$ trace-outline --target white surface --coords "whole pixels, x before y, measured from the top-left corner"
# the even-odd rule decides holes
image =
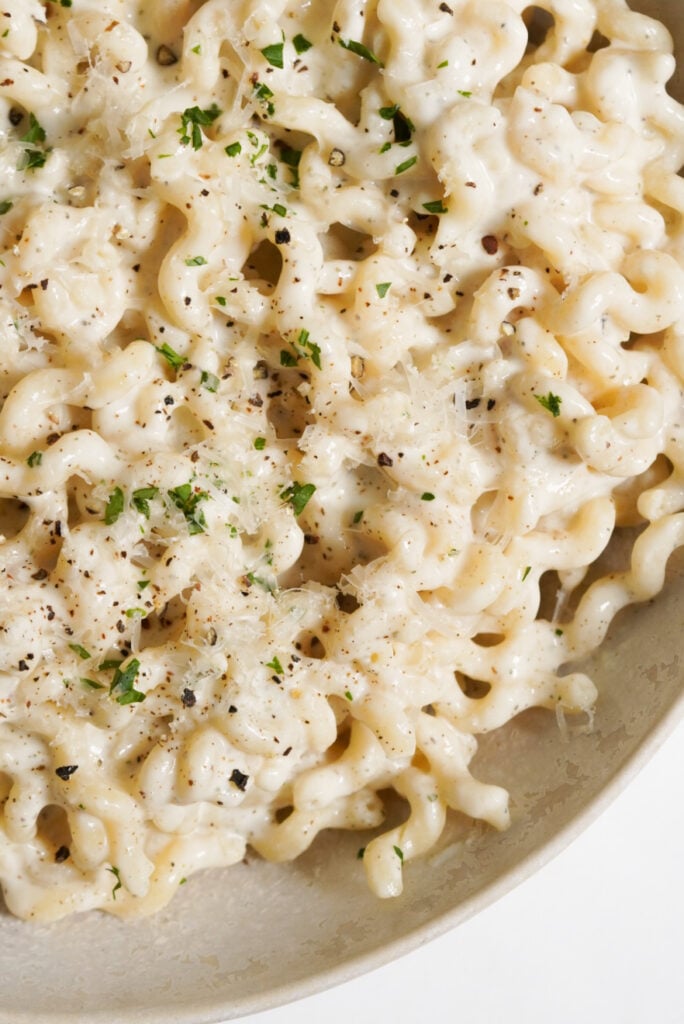
[[[240,1024],[369,1024],[381,1011],[381,1019],[392,1024],[430,1024],[447,1020],[465,1024],[645,1024],[684,1024],[684,722],[642,772],[596,822],[564,852],[520,887],[461,927],[396,962],[346,984],[287,1006],[242,1019]]]

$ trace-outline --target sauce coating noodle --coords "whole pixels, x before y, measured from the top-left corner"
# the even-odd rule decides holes
[[[669,555],[684,542],[684,179],[684,110],[665,91],[675,65],[666,28],[615,0],[545,0],[537,33],[526,0],[288,0],[4,0],[0,52],[0,384],[0,880],[8,909],[26,919],[47,920],[96,907],[124,917],[156,912],[193,872],[242,860],[248,846],[270,860],[292,860],[325,828],[369,829],[383,824],[382,790],[392,789],[407,801],[406,821],[372,838],[362,859],[369,883],[380,897],[400,894],[403,866],[438,842],[449,808],[504,830],[509,822],[508,794],[469,771],[478,738],[531,706],[591,719],[597,690],[576,665],[601,643],[616,612],[661,590]],[[620,527],[636,527],[628,566],[602,575],[592,568]]]

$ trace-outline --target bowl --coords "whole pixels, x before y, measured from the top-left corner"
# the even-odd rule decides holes
[[[681,624],[684,620],[684,559],[681,552],[670,560],[667,585],[656,601],[626,610],[614,621],[605,644],[587,665],[601,693],[593,729],[562,735],[554,716],[544,711],[527,711],[503,729],[482,738],[476,775],[509,788],[515,813],[510,831],[468,830],[457,820],[451,821],[435,851],[410,865],[402,898],[383,902],[370,895],[355,856],[364,839],[357,834],[324,833],[306,854],[287,866],[266,863],[253,856],[238,866],[193,877],[169,906],[152,918],[126,922],[94,912],[47,925],[26,924],[0,910],[0,966],[3,1024],[96,1024],[206,1024],[254,1012],[304,996],[378,966],[459,924],[513,887],[562,848],[595,817],[664,738],[684,712]],[[640,0],[632,5],[667,22],[684,54],[684,11],[679,0]],[[684,100],[684,69],[670,86]]]

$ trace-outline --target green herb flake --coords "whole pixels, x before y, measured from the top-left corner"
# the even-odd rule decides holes
[[[402,863],[404,859],[404,855],[402,849],[398,846],[394,845],[393,850],[396,855],[399,859]]]
[[[399,111],[399,104],[394,105],[380,108],[378,112],[381,118],[388,120],[393,120],[396,115]]]
[[[541,406],[551,413],[554,418],[560,416],[562,399],[561,397],[556,395],[549,391],[548,395],[544,396],[536,395],[534,396]]]
[[[379,151],[380,155],[390,150],[392,145],[390,142],[385,142],[381,147]]]
[[[198,255],[199,256],[189,257],[185,259],[185,265],[189,267],[207,265],[207,261],[205,257]]]
[[[33,468],[40,465],[42,461],[43,456],[42,452],[38,451],[34,451],[27,457],[27,465],[31,468]]]
[[[468,98],[472,97],[472,92],[467,90],[460,90],[460,89],[456,92],[463,97]]]
[[[308,356],[318,370],[322,369],[321,358],[321,351],[320,346],[310,340],[309,331],[304,329],[300,331],[295,347],[303,356]]]
[[[280,159],[291,171],[291,185],[295,188],[300,188],[299,165],[301,160],[302,152],[298,150],[285,146],[280,148]]]
[[[346,690],[344,694],[345,698],[349,701],[353,701],[353,695],[350,690]]]
[[[132,659],[123,671],[118,665],[115,669],[109,691],[110,695],[116,695],[116,702],[123,706],[144,701],[146,694],[135,689],[133,685],[139,672],[140,664],[139,659]]]
[[[173,369],[177,370],[185,364],[186,360],[184,356],[180,355],[166,343],[165,343],[160,346],[155,346],[156,349],[164,358]]]
[[[150,511],[149,502],[155,498],[158,494],[159,489],[153,486],[136,489],[131,496],[131,502],[138,512],[143,515],[147,520],[150,516]]]
[[[126,609],[125,613],[126,617],[130,618],[134,618],[138,617],[145,618],[148,614],[145,608],[135,607],[133,608]]]
[[[288,367],[293,367],[297,365],[298,360],[296,356],[286,350],[280,350],[280,362],[281,366]]]
[[[364,857],[366,848],[364,847],[360,847],[357,852],[356,857],[358,860],[362,860]]]
[[[228,145],[224,149],[225,153],[230,157],[235,157],[242,152],[241,142],[237,141]]]
[[[399,175],[403,173],[408,170],[416,164],[419,158],[415,155],[410,158],[396,166],[395,171],[395,175]]]
[[[250,585],[256,584],[257,585],[269,593],[273,593],[274,589],[273,585],[266,579],[252,572],[248,572],[245,577]]]
[[[437,69],[441,69],[448,66],[449,62],[448,60],[443,60],[442,62],[437,65]]]
[[[381,68],[384,68],[384,63],[370,50],[361,42],[351,39],[346,41],[340,38],[338,41],[343,48],[368,61],[376,65]]]
[[[120,877],[120,869],[114,866],[112,866],[107,868],[108,871],[113,874],[116,880],[116,883],[113,888],[111,894],[113,899],[116,899],[116,894],[118,890],[122,888],[122,883]]]
[[[262,437],[257,437],[254,441],[253,446],[256,450],[261,451],[265,449],[266,443],[266,439]]]
[[[180,137],[180,141],[184,145],[192,144],[193,149],[198,150],[203,146],[203,134],[201,128],[211,125],[220,116],[221,111],[215,103],[205,110],[197,106],[186,108],[181,115],[181,126],[177,131]]]
[[[195,46],[191,48],[191,52],[195,53],[197,55],[201,55],[201,44],[196,44]]]
[[[106,659],[98,665],[98,670],[102,671],[106,671],[117,668],[123,664],[123,659],[111,658],[113,659]]]
[[[429,214],[443,214],[448,212],[442,200],[436,200],[421,204],[423,207]]]
[[[527,565],[525,568],[522,575],[522,581],[526,580],[531,571],[531,566]]]
[[[189,482],[167,492],[174,505],[183,513],[188,525],[189,533],[193,535],[205,532],[207,524],[202,510],[197,507],[201,502],[209,498],[208,493],[204,491],[194,490]]]
[[[297,54],[301,54],[306,52],[311,48],[313,44],[300,33],[299,33],[292,38],[293,45]]]
[[[435,500],[435,495],[430,492],[423,492],[421,495],[421,500],[423,501],[430,502]]]
[[[83,646],[77,643],[70,643],[68,646],[72,651],[78,655],[80,659],[86,660],[90,659],[92,656]]]
[[[117,521],[124,509],[124,495],[122,489],[116,486],[110,495],[105,508],[104,521],[106,525],[111,525]]]
[[[219,306],[224,307],[227,305],[227,301],[226,297],[222,296],[216,296],[215,301]]]
[[[559,637],[563,635],[564,633],[563,629],[559,628],[556,628],[554,632],[555,632],[555,635]]]
[[[364,510],[358,510],[354,515],[352,521],[354,525],[358,524],[362,521],[364,514]]]
[[[49,152],[35,149],[26,150],[18,165],[18,170],[33,170],[41,168],[45,165]]]
[[[96,690],[105,689],[104,685],[100,683],[95,680],[85,677],[80,677],[80,683],[87,689]]]
[[[438,794],[436,793],[430,793],[427,798],[429,802],[434,802],[438,800]]]
[[[29,128],[25,135],[21,136],[21,140],[30,144],[34,144],[46,141],[46,135],[45,131],[38,121],[32,111],[29,115]]]
[[[274,95],[271,89],[264,83],[255,82],[253,86],[256,96],[261,102],[265,104],[267,114],[272,117],[276,111],[272,100]]]
[[[272,44],[264,48],[260,51],[268,63],[273,67],[279,69],[283,69],[283,49],[284,45],[281,41],[280,43]]]
[[[284,674],[284,670],[280,661],[278,657],[274,656],[270,662],[266,663],[266,667],[273,669],[273,671],[280,675]]]
[[[5,200],[0,203],[0,215],[3,215],[9,212],[13,207],[13,202],[9,200]]]
[[[220,383],[219,378],[214,374],[208,371],[202,370],[200,381],[202,387],[213,393],[217,393]]]
[[[310,483],[304,484],[295,481],[292,485],[284,489],[280,494],[280,498],[289,502],[296,516],[301,514],[316,490],[316,486]]]
[[[375,285],[377,293],[380,298],[384,298],[391,287],[391,282],[380,283]]]
[[[150,580],[138,580],[137,583],[138,589],[141,591],[145,590],[149,586],[151,582]]]

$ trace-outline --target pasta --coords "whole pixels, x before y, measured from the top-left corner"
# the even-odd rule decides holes
[[[684,178],[684,111],[665,90],[675,66],[667,29],[617,0],[543,0],[534,13],[525,0],[233,0],[3,0],[0,39],[0,346],[0,517],[0,883],[10,912],[41,922],[96,907],[125,918],[155,912],[193,872],[241,861],[248,846],[270,860],[290,861],[325,828],[376,829],[359,866],[379,897],[399,895],[404,865],[436,844],[450,809],[504,830],[510,819],[507,791],[470,773],[478,737],[532,706],[591,720],[597,693],[581,666],[622,606],[651,598],[662,588],[669,555],[684,542]],[[609,571],[595,566],[613,538],[629,529],[634,537],[627,566]],[[405,821],[382,830],[386,789],[405,800]]]

